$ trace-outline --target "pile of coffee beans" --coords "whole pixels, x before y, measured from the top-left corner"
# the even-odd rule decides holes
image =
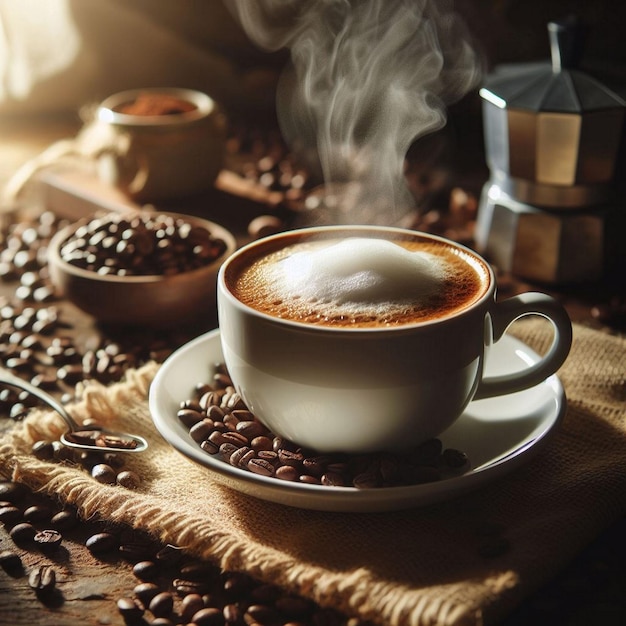
[[[456,449],[443,448],[441,440],[434,438],[406,452],[351,455],[338,453],[320,454],[303,448],[286,439],[274,435],[248,409],[235,389],[223,364],[219,364],[211,382],[196,385],[194,396],[182,402],[177,414],[178,419],[189,429],[190,436],[205,452],[233,466],[259,475],[288,481],[332,487],[378,488],[426,483],[461,474],[470,468],[466,453]]]
[[[176,348],[193,336],[193,329],[156,332],[149,329],[134,329],[132,333],[125,333],[123,329],[95,328],[87,343],[76,341],[73,325],[65,319],[64,310],[65,303],[56,296],[48,275],[47,251],[50,240],[66,223],[50,212],[44,212],[37,216],[3,220],[0,224],[0,283],[4,293],[0,297],[0,364],[31,383],[54,394],[61,394],[63,402],[73,399],[74,385],[84,379],[96,380],[105,384],[121,379],[128,368],[137,367],[150,360],[161,362]],[[0,415],[20,420],[38,401],[33,395],[8,387],[0,388]]]
[[[159,542],[140,531],[96,520],[82,520],[72,507],[64,506],[47,496],[32,493],[20,483],[0,480],[0,536],[4,547],[0,551],[0,568],[14,579],[26,578],[30,587],[42,606],[54,608],[62,621],[65,590],[73,584],[72,572],[67,572],[74,560],[62,556],[65,549],[78,552],[84,551],[97,561],[105,561],[121,568],[127,567],[136,584],[115,601],[115,609],[127,624],[171,626],[177,624],[235,626],[244,624],[307,626],[366,626],[366,622],[347,618],[335,610],[325,609],[310,600],[287,592],[279,587],[258,581],[246,574],[238,572],[225,572],[212,563],[191,557],[180,547]],[[100,579],[97,588],[101,593],[102,583]],[[32,558],[31,553],[39,553],[38,558]]]
[[[63,260],[80,268],[103,275],[113,274],[118,276],[137,275],[171,275],[185,272],[209,265],[222,255],[226,248],[226,243],[203,226],[193,224],[183,218],[170,215],[144,211],[128,215],[110,213],[94,218],[77,228],[60,247],[60,255]]]
[[[138,331],[132,336],[122,333],[94,333],[87,346],[80,347],[72,335],[72,328],[64,319],[61,308],[56,305],[32,306],[11,298],[0,296],[0,363],[14,374],[51,393],[60,394],[64,402],[74,399],[74,386],[84,379],[95,380],[104,384],[121,379],[128,368],[137,367],[151,360],[161,362],[179,345],[187,339],[186,335],[175,336],[171,333],[160,335],[147,329],[143,333]],[[39,403],[38,399],[26,392],[9,387],[0,388],[0,416],[7,416],[17,420],[21,419],[29,409]]]

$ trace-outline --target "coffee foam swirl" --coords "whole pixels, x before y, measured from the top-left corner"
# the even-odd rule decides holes
[[[255,250],[255,254],[242,256],[229,266],[225,279],[235,297],[248,306],[274,317],[309,324],[348,328],[381,328],[433,320],[453,314],[479,299],[490,283],[486,269],[472,257],[445,243],[423,239],[416,235],[414,239],[401,238],[394,240],[349,235],[345,238],[316,240],[287,237]]]
[[[268,268],[267,278],[272,284],[272,290],[276,297],[286,301],[300,300],[316,304],[322,313],[333,314],[340,310],[346,313],[358,313],[376,317],[394,308],[401,308],[431,297],[440,286],[445,273],[441,260],[426,252],[408,250],[390,241],[360,238],[349,238],[338,243],[296,252]]]

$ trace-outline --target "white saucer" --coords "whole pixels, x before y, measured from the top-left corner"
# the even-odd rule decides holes
[[[463,450],[469,457],[472,467],[466,474],[432,483],[386,488],[362,489],[308,485],[260,476],[232,466],[206,453],[191,438],[186,427],[179,422],[176,414],[181,401],[191,398],[196,383],[209,381],[214,365],[222,361],[219,329],[196,338],[173,353],[160,368],[151,386],[149,397],[149,405],[154,423],[162,436],[181,453],[209,470],[212,478],[229,487],[254,497],[287,505],[310,509],[351,512],[380,511],[411,508],[449,499],[503,475],[526,462],[542,448],[563,417],[566,405],[563,387],[555,375],[533,388],[498,398],[473,402],[455,424],[440,436],[444,446]],[[492,349],[487,362],[487,372],[500,374],[516,370],[538,360],[538,356],[527,345],[512,337],[506,336]]]

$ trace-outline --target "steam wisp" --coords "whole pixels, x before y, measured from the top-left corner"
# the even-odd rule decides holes
[[[277,95],[277,109],[283,135],[294,151],[319,166],[325,183],[350,183],[350,201],[345,197],[335,221],[357,223],[392,223],[414,206],[403,175],[405,154],[414,140],[444,126],[446,121],[446,105],[458,100],[477,84],[481,74],[479,61],[462,20],[446,0],[236,0],[235,12],[251,39],[268,50],[290,48],[292,65],[283,75]]]

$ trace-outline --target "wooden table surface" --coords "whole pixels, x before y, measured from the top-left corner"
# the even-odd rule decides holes
[[[14,575],[0,569],[0,624],[38,624],[42,626],[59,626],[79,624],[124,624],[116,603],[118,598],[129,596],[138,581],[127,558],[94,556],[85,546],[86,538],[103,528],[97,522],[80,524],[64,537],[63,552],[50,557],[38,551],[18,549],[23,565],[22,575]],[[606,625],[626,623],[626,575],[620,565],[626,555],[626,524],[621,520],[593,544],[550,585],[532,598],[504,623],[509,626],[532,623],[577,624],[601,623]],[[4,184],[21,165],[56,140],[74,135],[80,125],[79,120],[71,118],[0,121],[0,184]],[[598,313],[615,298],[611,285],[557,292],[574,320],[610,332],[624,332],[623,316]],[[239,195],[230,188],[215,191],[220,201],[213,204],[222,208],[208,217],[232,227],[242,242],[248,237],[246,228],[252,217],[269,212],[258,197],[247,193]],[[43,600],[29,585],[25,573],[46,562],[59,569],[61,594]],[[70,305],[61,301],[56,303],[65,319],[71,320],[71,333],[79,347],[95,335],[102,335],[103,331],[89,318]],[[0,550],[16,549],[6,527],[0,525]],[[186,205],[186,212],[203,214],[206,198]],[[15,284],[0,284],[0,296],[12,297]],[[27,494],[19,506],[24,508],[31,503],[42,503],[39,496]],[[510,292],[529,287],[513,279],[504,290]],[[6,419],[0,426],[0,432],[11,425]],[[572,602],[572,593],[577,595],[577,602]]]

